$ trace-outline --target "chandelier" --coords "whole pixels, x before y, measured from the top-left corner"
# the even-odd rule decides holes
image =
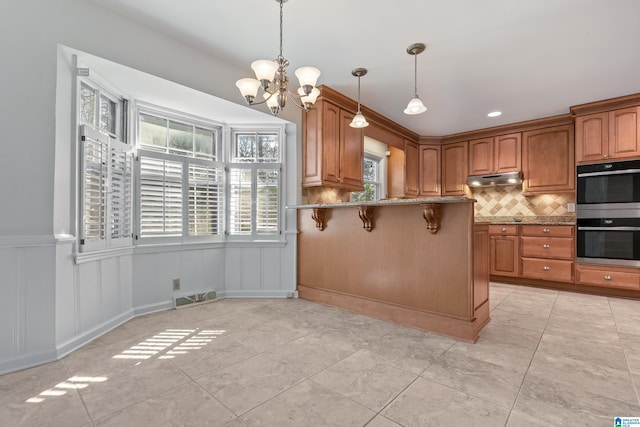
[[[280,52],[276,60],[257,60],[250,64],[257,78],[244,78],[237,81],[236,85],[247,103],[251,105],[258,105],[266,103],[273,115],[277,115],[285,106],[288,99],[300,109],[307,111],[312,107],[320,93],[319,89],[315,87],[321,71],[314,67],[300,67],[294,72],[300,84],[296,94],[292,94],[288,88],[289,79],[286,74],[289,63],[283,56],[283,4],[289,0],[276,0],[280,5]],[[260,88],[262,88],[262,101],[255,102]]]

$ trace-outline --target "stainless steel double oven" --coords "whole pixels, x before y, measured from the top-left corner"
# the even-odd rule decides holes
[[[579,262],[596,264],[630,266],[640,266],[640,160],[621,161],[577,166],[577,258]]]

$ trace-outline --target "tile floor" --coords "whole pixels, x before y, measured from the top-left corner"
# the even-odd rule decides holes
[[[640,301],[586,295],[499,284],[491,284],[492,320],[473,345],[302,300],[223,300],[199,306],[149,315],[134,319],[57,362],[0,377],[0,426],[17,426],[349,426],[389,427],[394,426],[613,426],[613,416],[640,416]]]

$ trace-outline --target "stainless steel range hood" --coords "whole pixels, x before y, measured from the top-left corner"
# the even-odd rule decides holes
[[[517,185],[523,183],[522,172],[518,171],[519,172],[509,172],[497,174],[481,175],[468,176],[467,183],[469,187],[484,187],[508,185]]]

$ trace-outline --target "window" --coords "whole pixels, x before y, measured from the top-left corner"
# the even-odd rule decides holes
[[[80,153],[80,251],[85,252],[132,245],[132,155],[130,147],[123,142],[124,128],[124,115],[126,102],[108,93],[96,84],[87,80],[80,83],[79,93]]]
[[[365,152],[363,167],[363,176],[364,190],[359,192],[352,193],[351,200],[359,202],[366,201],[374,201],[380,199],[381,189],[381,177],[380,168],[381,158]]]
[[[281,166],[280,147],[281,131],[252,132],[232,131],[231,160],[228,166],[228,232],[230,236],[241,237],[254,237],[280,235],[280,210]]]
[[[198,238],[222,236],[223,226],[223,165],[219,158],[220,127],[202,120],[162,112],[148,111],[142,108],[138,115],[139,175],[139,237],[142,241],[146,239],[181,240],[187,238]]]

